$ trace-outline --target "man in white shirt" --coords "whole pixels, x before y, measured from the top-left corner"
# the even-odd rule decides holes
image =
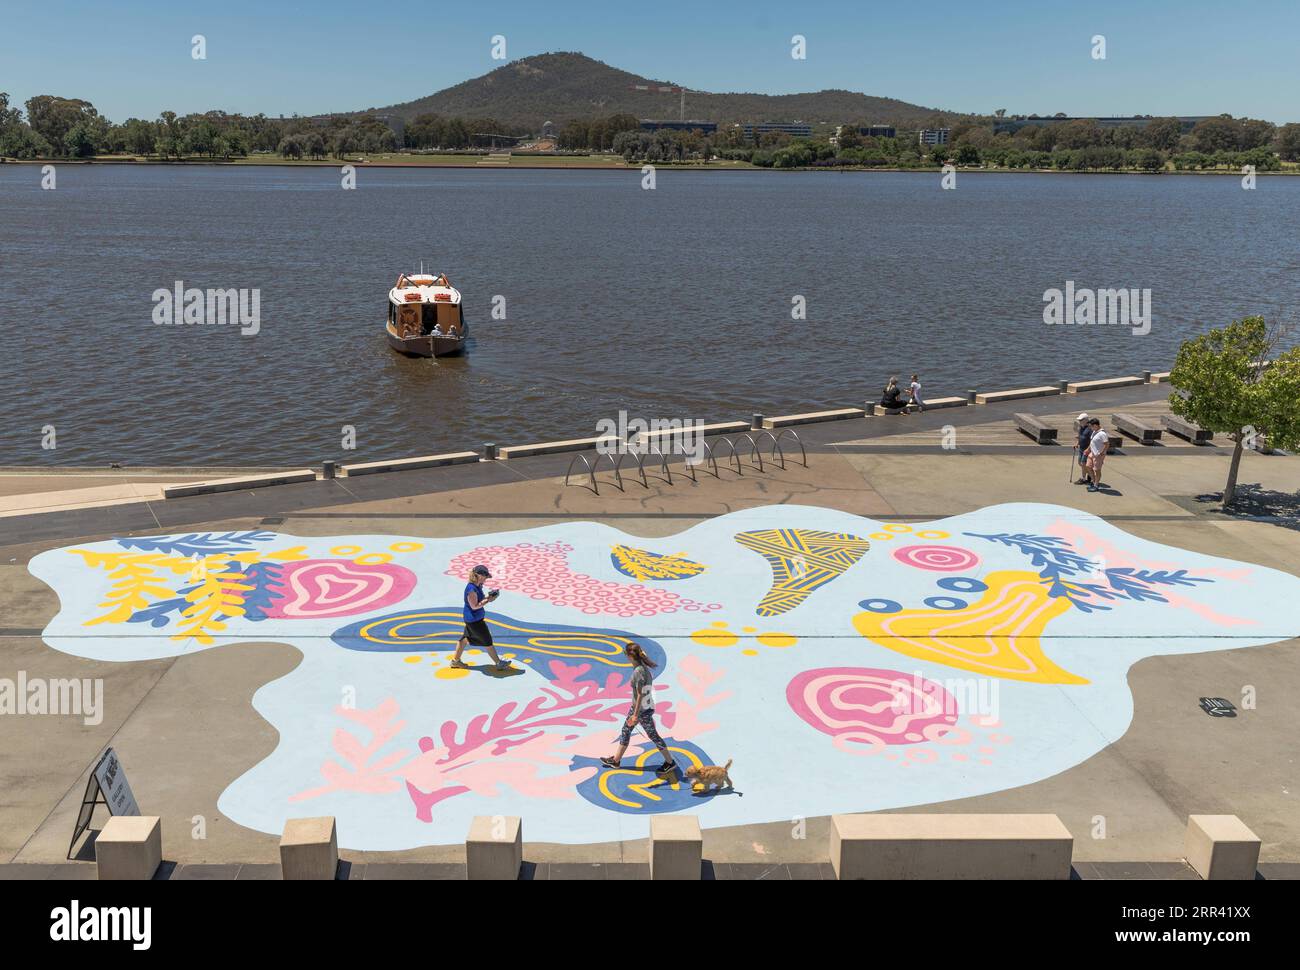
[[[1089,463],[1088,468],[1091,480],[1087,490],[1091,492],[1099,491],[1102,484],[1102,470],[1108,449],[1109,436],[1102,427],[1099,419],[1093,418],[1088,422],[1094,431],[1088,445],[1089,453]]]

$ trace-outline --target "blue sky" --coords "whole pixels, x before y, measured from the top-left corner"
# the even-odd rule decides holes
[[[89,99],[112,120],[215,108],[271,115],[365,109],[420,97],[501,66],[489,56],[492,35],[505,35],[509,60],[554,50],[577,50],[629,71],[705,90],[780,93],[843,88],[955,111],[1090,114],[1230,114],[1300,122],[1300,1],[1262,0],[1243,6],[1198,0],[1051,0],[787,2],[700,0],[693,2],[565,2],[437,3],[396,0],[289,2],[125,0],[7,0],[0,12],[0,88],[18,103],[40,92]],[[190,58],[192,35],[206,36],[207,60]],[[807,59],[790,58],[793,34],[807,37]],[[1107,60],[1091,58],[1091,37],[1106,36]]]

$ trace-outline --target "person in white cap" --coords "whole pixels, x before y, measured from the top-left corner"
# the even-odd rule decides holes
[[[463,615],[465,626],[450,665],[454,668],[468,669],[467,665],[460,659],[463,651],[469,643],[487,650],[498,671],[510,668],[510,663],[499,658],[495,650],[492,636],[485,619],[485,605],[498,599],[499,590],[493,590],[485,596],[482,588],[484,580],[492,576],[485,565],[477,565],[471,572],[463,594]]]
[[[1077,460],[1080,467],[1080,476],[1074,484],[1090,484],[1088,469],[1089,448],[1091,441],[1093,430],[1089,423],[1089,415],[1085,412],[1079,415],[1075,421],[1078,427],[1077,448]]]

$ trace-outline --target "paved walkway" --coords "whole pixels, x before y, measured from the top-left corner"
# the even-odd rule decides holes
[[[59,608],[59,595],[28,571],[29,561],[46,550],[130,535],[264,529],[304,536],[396,535],[433,541],[584,521],[607,524],[650,543],[741,510],[798,504],[906,525],[971,512],[1004,502],[1035,502],[1077,510],[1151,543],[1300,574],[1300,460],[1285,456],[1246,455],[1241,474],[1257,515],[1224,516],[1212,499],[1226,473],[1228,451],[1215,447],[1128,445],[1107,464],[1108,490],[1093,494],[1069,483],[1069,447],[1039,447],[1008,429],[1013,410],[1063,416],[1063,436],[1075,412],[1158,411],[1168,387],[1140,387],[1093,394],[798,427],[810,464],[684,478],[675,464],[672,486],[651,475],[646,486],[629,478],[620,492],[604,473],[599,493],[560,481],[572,456],[554,455],[164,501],[151,500],[5,517],[0,527],[0,677],[103,678],[108,705],[104,722],[92,726],[72,718],[0,718],[0,787],[8,794],[0,834],[0,862],[45,866],[63,861],[88,769],[109,743],[121,751],[140,802],[164,817],[165,857],[180,865],[172,878],[208,877],[267,877],[277,858],[275,835],[233,822],[217,805],[227,788],[275,751],[283,732],[252,708],[253,693],[286,677],[304,662],[301,649],[273,637],[123,664],[51,650],[40,635]],[[1278,644],[1139,658],[1126,672],[1134,713],[1122,737],[1062,771],[984,794],[907,806],[902,811],[1056,812],[1075,835],[1076,870],[1080,878],[1175,877],[1188,813],[1233,813],[1245,819],[1264,839],[1261,874],[1291,879],[1300,860],[1300,813],[1295,811],[1294,709],[1300,694],[1300,628]],[[827,819],[812,816],[803,839],[791,840],[789,820],[707,828],[705,849],[718,877],[769,878],[826,862]],[[632,819],[623,838],[586,845],[526,840],[540,879],[553,872],[548,866],[601,864],[605,879],[645,863],[644,818]],[[456,866],[464,859],[458,831],[441,845],[395,851],[344,851],[356,870],[398,875],[382,866]],[[1199,695],[1238,697],[1244,684],[1258,690],[1259,706],[1233,720],[1208,718],[1195,705]],[[785,767],[747,761],[744,777]],[[204,838],[191,838],[195,817],[205,820]],[[85,844],[76,858],[94,857]]]

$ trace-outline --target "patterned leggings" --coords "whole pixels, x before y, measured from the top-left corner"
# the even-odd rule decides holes
[[[653,708],[642,710],[638,713],[636,723],[640,724],[645,733],[660,751],[666,751],[666,744],[657,731],[653,717]],[[619,737],[619,745],[627,745],[630,741],[631,734],[634,729],[634,725],[628,725],[625,718]]]

